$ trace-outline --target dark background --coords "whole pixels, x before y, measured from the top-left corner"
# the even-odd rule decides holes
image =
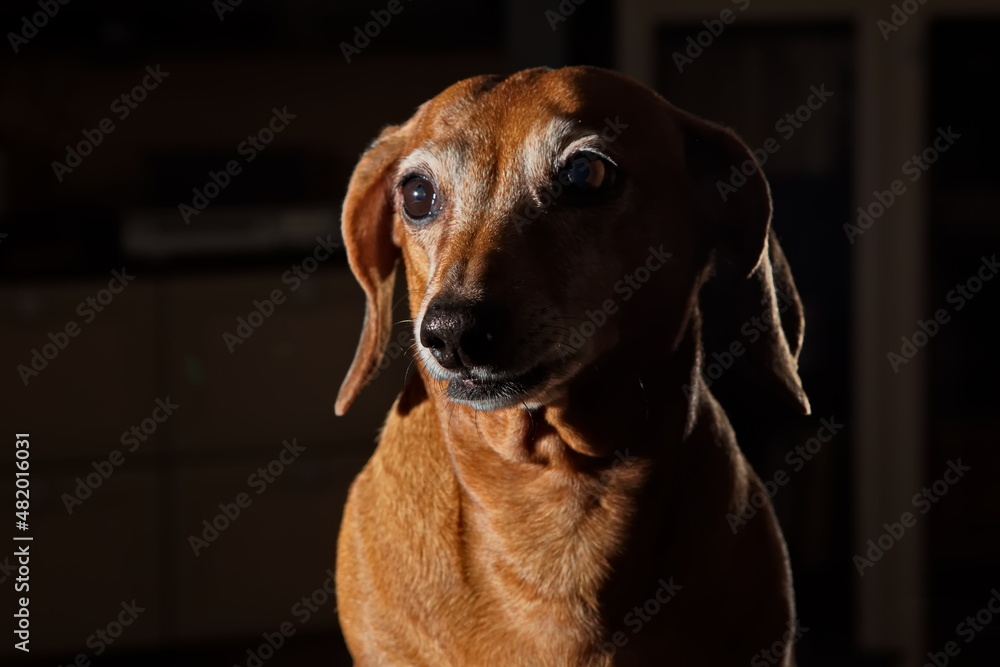
[[[538,65],[594,64],[636,74],[680,107],[735,128],[752,148],[777,135],[774,123],[806,101],[811,86],[824,84],[835,93],[765,164],[775,203],[774,221],[806,307],[807,327],[800,371],[815,414],[807,419],[746,409],[739,362],[716,383],[748,456],[763,479],[788,470],[792,479],[774,498],[790,549],[803,636],[797,648],[802,665],[922,665],[953,640],[961,650],[948,664],[994,665],[1000,644],[1000,618],[966,642],[956,626],[981,611],[1000,582],[996,476],[1000,427],[996,319],[1000,281],[989,282],[958,312],[946,295],[1000,248],[1000,139],[993,100],[999,67],[1000,2],[926,3],[885,41],[875,21],[891,17],[891,3],[823,2],[806,9],[775,0],[660,3],[591,1],[558,3],[401,0],[403,10],[347,62],[341,48],[386,2],[243,2],[220,16],[210,0],[157,3],[71,1],[14,52],[9,35],[40,10],[36,3],[17,0],[0,8],[0,332],[3,437],[8,439],[2,497],[13,503],[14,432],[31,432],[32,637],[30,659],[4,640],[0,657],[35,664],[68,664],[83,652],[97,664],[239,665],[286,621],[296,630],[267,665],[349,664],[330,599],[304,621],[298,601],[322,588],[333,558],[340,513],[350,481],[373,450],[376,431],[407,370],[409,359],[394,361],[343,419],[333,417],[332,402],[353,353],[363,310],[362,296],[338,251],[294,291],[281,277],[339,227],[339,207],[358,154],[383,125],[407,119],[416,106],[459,78]],[[844,228],[902,173],[900,166],[949,125],[962,137],[853,244]],[[275,107],[296,117],[188,226],[177,210],[237,153],[240,142],[267,125]],[[931,484],[959,457],[972,468],[862,577],[852,561]],[[152,415],[156,398],[181,406],[71,513],[64,499],[121,444],[121,434]],[[911,361],[894,372],[885,358],[941,307],[952,316]],[[277,287],[288,297],[232,354],[221,337]],[[242,491],[253,503],[196,557],[188,540]],[[815,434],[823,417],[846,425],[800,472],[791,473],[784,455]],[[107,116],[116,127],[60,183],[51,167]],[[26,386],[17,370],[73,319],[82,329]],[[134,599],[145,610],[99,658],[87,639]],[[258,496],[246,480],[293,439],[307,449]],[[109,108],[157,64],[170,75],[122,121]],[[122,266],[136,278],[87,324],[76,305],[99,292]],[[673,62],[724,8],[737,16],[681,72]],[[11,624],[14,578],[5,546],[0,553],[4,624]]]

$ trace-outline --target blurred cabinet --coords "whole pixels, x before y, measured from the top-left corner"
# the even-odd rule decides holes
[[[32,351],[52,342],[48,332],[65,343],[25,386],[12,364],[0,380],[11,428],[32,433],[33,613],[37,630],[33,652],[71,660],[79,652],[93,653],[87,639],[134,599],[145,611],[108,651],[109,656],[139,645],[202,645],[219,641],[248,642],[288,621],[309,632],[335,632],[336,620],[332,595],[304,626],[291,607],[321,587],[334,563],[337,532],[349,484],[374,449],[378,430],[401,385],[410,360],[397,358],[364,392],[346,418],[333,414],[334,399],[355,351],[364,312],[363,294],[346,266],[324,266],[299,284],[281,279],[288,266],[232,273],[140,275],[87,323],[77,306],[107,286],[107,280],[0,286],[0,345],[16,363],[30,366]],[[243,491],[253,502],[196,556],[189,541]],[[65,501],[106,463],[114,449],[125,459],[69,514]],[[270,482],[249,484],[248,478],[277,459],[285,440],[306,448]],[[120,440],[133,426],[151,426],[157,399],[175,406],[133,453]],[[65,341],[59,336],[71,319],[79,323],[79,333]],[[226,344],[225,332],[241,336],[241,343]],[[285,299],[267,305],[279,289]],[[251,327],[237,332],[239,317]],[[13,651],[9,644],[0,649],[0,657]]]
[[[773,205],[772,226],[790,263],[805,311],[805,341],[797,365],[815,414],[794,421],[788,413],[763,414],[759,403],[745,400],[757,381],[752,371],[738,363],[711,387],[735,428],[743,452],[764,480],[787,468],[786,455],[815,435],[822,419],[832,417],[847,428],[823,448],[774,500],[795,576],[797,613],[804,626],[822,628],[804,639],[796,650],[803,665],[825,658],[841,664],[857,664],[860,658],[850,652],[853,570],[843,566],[851,560],[851,451],[854,435],[851,375],[851,248],[842,226],[852,212],[852,141],[857,132],[852,106],[858,82],[854,51],[859,32],[849,21],[753,22],[740,16],[742,3],[726,3],[737,18],[704,48],[709,31],[701,21],[669,20],[649,23],[650,79],[667,100],[681,108],[734,129],[757,157],[771,189]],[[719,341],[705,337],[706,358],[732,342],[725,334]],[[836,646],[844,652],[830,656],[823,646]],[[689,63],[683,55],[701,52]]]
[[[160,482],[155,471],[131,469],[118,471],[93,490],[91,495],[69,515],[60,496],[75,489],[74,475],[35,474],[32,479],[30,524],[33,541],[29,543],[31,563],[29,600],[32,625],[32,654],[57,652],[70,656],[83,652],[93,654],[101,639],[94,634],[118,618],[124,604],[142,607],[131,626],[109,645],[110,652],[159,642],[163,636],[164,604],[158,499]],[[22,654],[6,641],[0,647],[0,661]],[[15,547],[6,546],[0,556],[17,565],[11,554]],[[36,452],[45,447],[39,439],[32,444]],[[12,580],[4,583],[4,590],[12,594]],[[5,596],[4,611],[8,610],[9,595]]]
[[[155,378],[157,331],[155,321],[157,285],[137,279],[118,294],[109,293],[107,279],[46,286],[16,287],[0,286],[0,344],[13,364],[0,375],[0,390],[12,420],[31,427],[36,444],[35,458],[104,457],[113,443],[118,443],[122,433],[151,415],[158,394]],[[93,298],[100,313],[86,301]]]
[[[1000,167],[995,157],[1000,146],[1000,127],[996,124],[991,91],[980,85],[983,73],[998,71],[1000,55],[994,39],[1000,24],[995,8],[993,15],[976,17],[947,16],[936,18],[927,25],[928,115],[921,141],[930,146],[941,127],[961,135],[927,172],[928,274],[921,287],[926,320],[935,308],[947,309],[950,319],[925,346],[927,410],[919,422],[929,435],[925,461],[925,485],[940,478],[949,461],[960,460],[972,469],[928,515],[927,562],[930,595],[928,643],[935,647],[955,639],[956,623],[982,609],[997,583],[997,565],[1000,560],[1000,517],[995,510],[997,499],[995,472],[1000,464],[1000,414],[996,379],[1000,373],[1000,349],[997,345],[997,314],[1000,309],[1000,278],[996,277],[995,259],[1000,248],[1000,219],[998,215]],[[1000,648],[1000,636],[988,630],[972,644],[966,636],[959,639],[962,661],[971,664],[994,664]]]
[[[218,448],[269,445],[294,436],[306,442],[334,438],[344,441],[358,439],[368,447],[398,387],[377,382],[371,389],[381,397],[375,412],[365,409],[373,403],[367,400],[344,418],[332,420],[332,408],[336,392],[351,360],[359,336],[365,307],[363,293],[345,267],[316,272],[308,280],[296,282],[294,274],[285,282],[281,271],[206,279],[184,278],[166,284],[167,364],[172,397],[183,406],[176,419],[178,450],[191,453]],[[271,294],[280,290],[282,304],[271,304]]]
[[[295,605],[318,590],[334,566],[335,543],[348,487],[365,460],[324,460],[317,444],[309,447],[265,488],[259,476],[249,485],[247,479],[276,456],[282,445],[278,444],[255,457],[233,465],[185,469],[177,476],[176,533],[171,541],[177,572],[176,600],[178,607],[177,638],[185,643],[211,640],[221,635],[236,636],[274,631],[288,620],[301,632],[305,619],[310,630],[336,628],[332,595],[327,599],[319,592],[319,613],[305,613],[309,608]],[[197,544],[197,556],[189,540],[192,534],[204,539],[206,521],[224,527],[212,541]],[[236,496],[245,492],[249,500],[235,519],[220,519],[222,502],[233,515]],[[211,604],[206,604],[206,591],[214,591]]]

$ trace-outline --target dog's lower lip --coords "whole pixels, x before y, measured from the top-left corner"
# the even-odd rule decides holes
[[[482,409],[489,409],[516,404],[529,392],[541,385],[548,375],[545,365],[541,364],[517,376],[502,377],[495,379],[486,379],[469,375],[449,380],[447,392],[452,400]]]

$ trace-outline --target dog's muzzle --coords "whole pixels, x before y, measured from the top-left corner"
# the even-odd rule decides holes
[[[508,363],[512,358],[510,316],[504,308],[495,303],[479,301],[464,301],[435,298],[428,306],[420,324],[419,342],[425,352],[422,356],[429,371],[438,379],[448,382],[447,393],[451,400],[482,410],[497,409],[520,403],[535,389],[544,383],[549,374],[547,368],[538,366],[525,372],[510,368]]]

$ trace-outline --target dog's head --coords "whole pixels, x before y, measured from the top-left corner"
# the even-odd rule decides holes
[[[674,108],[647,88],[619,74],[594,68],[529,69],[507,78],[481,77],[459,82],[422,106],[408,122],[386,129],[362,157],[351,180],[343,211],[343,233],[351,266],[367,295],[366,317],[357,354],[340,391],[335,409],[343,415],[375,370],[389,340],[395,269],[401,258],[405,267],[418,356],[429,381],[439,383],[449,400],[483,410],[546,404],[579,372],[612,347],[648,340],[653,330],[668,354],[695,311],[697,291],[716,252],[724,253],[742,280],[740,312],[775,308],[775,281],[795,304],[758,347],[759,365],[779,388],[805,407],[795,363],[801,339],[801,310],[790,273],[769,230],[771,209],[768,185],[758,169],[735,191],[719,192],[718,183],[729,179],[731,168],[754,158],[733,133]]]

